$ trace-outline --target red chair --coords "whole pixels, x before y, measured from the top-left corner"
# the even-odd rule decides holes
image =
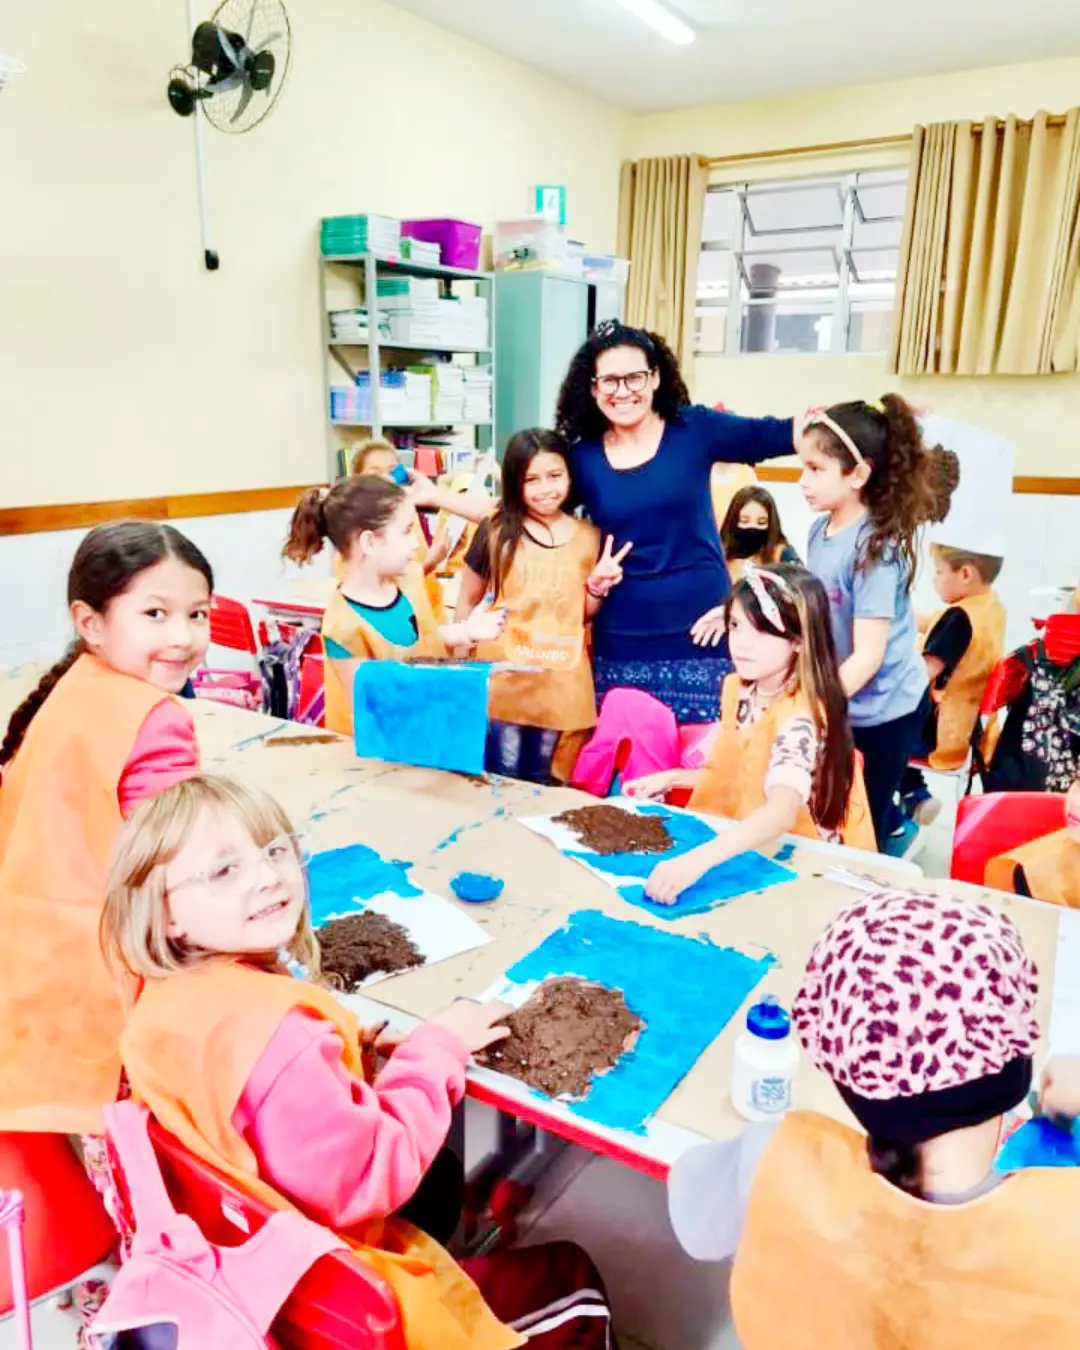
[[[283,1350],[406,1350],[397,1304],[388,1285],[356,1257],[344,1252],[327,1255],[318,1261],[295,1288],[272,1327],[276,1345]],[[197,1158],[156,1122],[151,1122],[150,1135],[166,1186],[177,1210],[193,1218],[208,1241],[220,1246],[237,1245],[259,1229],[274,1211],[262,1202],[254,1199],[212,1166]],[[118,1166],[113,1164],[122,1203],[130,1208]]]
[[[950,870],[951,879],[983,885],[987,864],[991,859],[1016,847],[1065,828],[1065,799],[1063,795],[1040,793],[998,793],[965,797],[959,802]]]
[[[223,596],[215,595],[212,600],[210,618],[210,639],[212,644],[231,650],[244,652],[257,657],[259,650],[250,615],[245,605],[240,602]]]
[[[27,1286],[31,1300],[62,1293],[83,1280],[108,1259],[118,1244],[118,1234],[99,1196],[65,1134],[5,1133],[0,1134],[0,1191],[19,1191],[23,1197],[25,1213],[24,1239]],[[0,1317],[13,1310],[13,1292],[6,1261],[0,1264]]]
[[[325,678],[324,659],[321,654],[308,655],[306,651],[301,661],[300,683],[297,719],[309,725],[325,727]]]

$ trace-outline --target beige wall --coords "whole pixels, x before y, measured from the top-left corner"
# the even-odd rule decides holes
[[[565,182],[574,232],[601,250],[614,247],[619,163],[626,151],[630,116],[375,0],[291,0],[294,63],[279,106],[252,134],[230,138],[207,127],[208,175],[221,270],[212,276],[201,268],[191,129],[165,106],[165,83],[188,43],[182,0],[30,0],[5,19],[2,47],[25,61],[30,71],[0,96],[0,505],[39,504],[292,484],[321,480],[326,469],[316,281],[317,220],[321,215],[369,209],[405,216],[437,213],[490,223],[521,213],[536,182]]]
[[[1042,107],[1059,112],[1080,102],[1080,56],[1060,60],[848,88],[642,117],[635,122],[631,142],[633,157],[693,152],[709,156],[741,154],[900,134],[921,122],[1012,113],[1028,117]],[[871,356],[747,356],[699,359],[693,381],[695,395],[708,403],[720,400],[738,411],[787,412],[812,404],[878,394],[895,386],[937,412],[990,427],[1018,441],[1017,472],[1028,475],[1080,476],[1080,376],[899,381],[886,376],[884,358]],[[790,161],[789,172],[825,171],[828,161]],[[841,155],[830,160],[838,168],[845,160]],[[766,172],[781,171],[771,163]]]

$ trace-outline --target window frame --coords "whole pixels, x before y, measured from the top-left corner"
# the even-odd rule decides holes
[[[901,238],[897,242],[898,264],[904,215],[866,216],[859,195],[859,188],[897,186],[909,187],[908,170],[896,165],[880,165],[834,173],[825,172],[799,177],[718,183],[707,188],[708,193],[732,193],[733,200],[731,236],[726,239],[701,239],[697,265],[705,252],[720,252],[728,255],[727,298],[699,297],[695,278],[695,313],[694,356],[705,358],[786,355],[876,355],[877,351],[863,351],[849,347],[853,312],[884,298],[859,296],[858,254],[889,251],[887,246],[856,244],[857,221],[864,225],[899,222]],[[836,288],[821,288],[831,296],[832,325],[828,347],[816,352],[781,351],[747,352],[741,349],[746,311],[758,305],[775,304],[782,296],[754,299],[744,296],[747,279],[747,259],[753,260],[755,250],[746,243],[755,237],[748,199],[772,192],[809,190],[835,184],[841,205],[841,221],[838,225],[807,225],[764,231],[756,237],[777,241],[778,247],[768,250],[768,257],[785,252],[783,237],[797,235],[805,242],[790,247],[792,252],[832,251],[838,268]],[[701,309],[726,307],[723,350],[698,345],[697,330]],[[818,246],[811,241],[815,232],[828,237]],[[894,277],[889,312],[894,308],[896,281]],[[859,180],[871,175],[884,181],[868,183]],[[803,292],[808,310],[813,304],[813,297]]]

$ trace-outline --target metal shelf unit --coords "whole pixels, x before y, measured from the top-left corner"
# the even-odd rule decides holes
[[[324,417],[326,422],[329,482],[338,477],[338,459],[342,444],[341,429],[367,427],[376,438],[388,430],[422,431],[471,429],[478,452],[491,448],[494,438],[493,422],[463,422],[451,424],[440,422],[405,423],[386,421],[381,416],[379,375],[384,368],[383,353],[409,352],[448,358],[471,357],[472,361],[458,364],[482,364],[491,366],[493,417],[497,392],[494,276],[490,273],[422,263],[368,252],[356,254],[319,254],[319,295],[324,377]],[[487,346],[442,347],[410,342],[395,342],[383,339],[378,331],[377,278],[390,274],[439,279],[442,293],[452,293],[456,283],[471,283],[488,302],[489,330]],[[333,268],[354,286],[368,311],[368,336],[364,339],[339,339],[331,333],[328,273]],[[340,368],[352,383],[361,370],[369,372],[371,396],[371,421],[362,423],[330,416],[330,388],[335,368]],[[344,353],[350,349],[367,351],[367,361],[351,365]]]

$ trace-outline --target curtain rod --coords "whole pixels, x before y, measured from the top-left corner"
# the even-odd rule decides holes
[[[721,156],[703,157],[701,163],[710,167],[737,163],[852,150],[904,145],[909,143],[913,137],[909,134],[826,143]]]
[[[824,154],[855,150],[902,146],[910,143],[913,135],[907,134],[822,143],[786,148],[701,158],[701,164],[707,168],[746,162],[768,160],[817,154]],[[1067,114],[1056,114],[1047,116],[1047,126],[1064,126],[1067,122]],[[972,121],[972,134],[982,134],[984,123]],[[1002,129],[1007,124],[1003,118],[996,121],[997,129]],[[1031,119],[1020,119],[1022,125],[1031,125]]]

